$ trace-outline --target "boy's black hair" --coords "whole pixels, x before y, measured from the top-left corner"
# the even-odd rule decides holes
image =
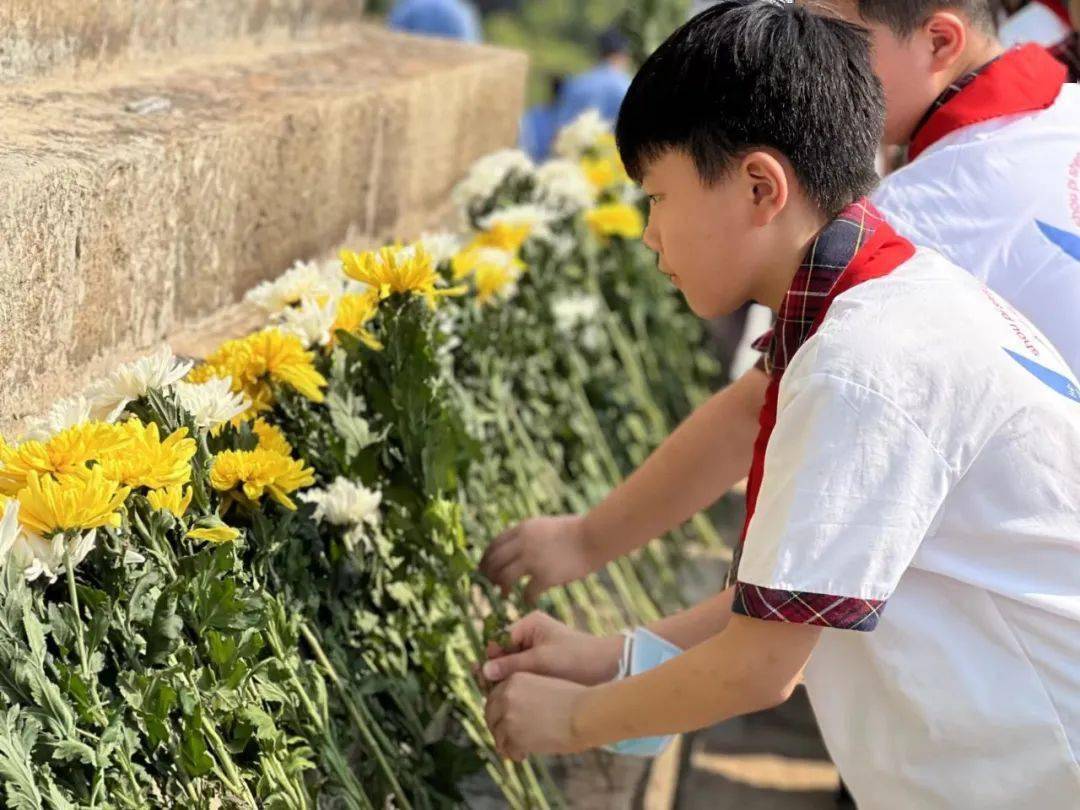
[[[670,150],[681,150],[691,157],[703,182],[714,183],[731,167],[732,161],[759,147],[771,147],[788,157],[806,194],[829,216],[835,216],[847,205],[870,191],[876,183],[875,156],[885,126],[883,89],[872,71],[866,31],[836,18],[820,15],[800,6],[774,0],[722,0],[681,27],[650,56],[633,81],[622,106],[616,128],[617,143],[628,173],[640,183],[649,163]]]
[[[996,13],[1000,6],[1000,0],[855,0],[862,19],[884,25],[900,37],[907,37],[924,24],[935,11],[958,10],[967,16],[970,21],[985,33],[997,35]]]

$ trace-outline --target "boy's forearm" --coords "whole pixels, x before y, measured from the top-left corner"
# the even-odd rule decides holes
[[[601,561],[610,561],[677,527],[714,502],[748,473],[758,427],[758,417],[769,378],[762,372],[753,368],[737,381],[712,397],[692,413],[637,470],[585,517],[585,532]]]
[[[676,614],[662,618],[647,625],[649,630],[676,645],[687,650],[700,644],[724,631],[730,621],[734,589],[729,588],[720,593]]]
[[[786,700],[797,683],[821,630],[807,625],[788,625],[735,616],[727,630],[657,668],[637,676],[587,689],[575,707],[573,725],[577,744],[582,750],[606,745],[621,740],[688,732],[740,715],[770,708]]]

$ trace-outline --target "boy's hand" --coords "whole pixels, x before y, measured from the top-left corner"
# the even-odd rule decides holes
[[[584,516],[569,515],[554,517],[543,517],[526,520],[503,533],[490,544],[480,563],[480,570],[506,594],[522,577],[531,577],[526,589],[526,599],[532,605],[549,588],[582,578],[600,567],[600,561],[595,563],[588,547]]]
[[[587,747],[575,740],[574,727],[574,710],[579,697],[587,691],[587,687],[563,680],[537,675],[518,673],[498,685],[488,697],[485,714],[488,727],[496,743],[496,748],[501,756],[519,762],[533,754],[564,754],[575,753]]]
[[[487,683],[500,683],[516,673],[532,673],[561,679],[584,685],[592,685],[609,681],[617,675],[623,646],[622,636],[598,637],[572,629],[546,614],[535,611],[509,627],[510,649],[503,649],[493,642],[489,644],[487,652],[489,659],[480,670]]]

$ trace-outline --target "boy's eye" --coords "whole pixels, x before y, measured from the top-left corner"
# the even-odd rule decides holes
[[[660,202],[660,196],[655,194],[646,196],[650,205],[654,205]]]

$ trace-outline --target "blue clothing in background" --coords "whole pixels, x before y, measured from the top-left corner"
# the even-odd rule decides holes
[[[620,107],[631,82],[631,78],[624,70],[604,62],[595,68],[570,80],[563,89],[558,106],[556,122],[556,130],[560,129],[573,121],[586,111],[596,109],[605,120],[613,122],[617,119]]]
[[[399,0],[388,15],[389,28],[410,33],[456,39],[468,42],[479,42],[481,38],[481,28],[479,18],[474,8],[462,0]]]
[[[534,161],[541,162],[547,158],[553,141],[557,131],[556,126],[557,112],[556,102],[536,105],[526,111],[522,119],[519,142],[520,148],[532,157]]]

